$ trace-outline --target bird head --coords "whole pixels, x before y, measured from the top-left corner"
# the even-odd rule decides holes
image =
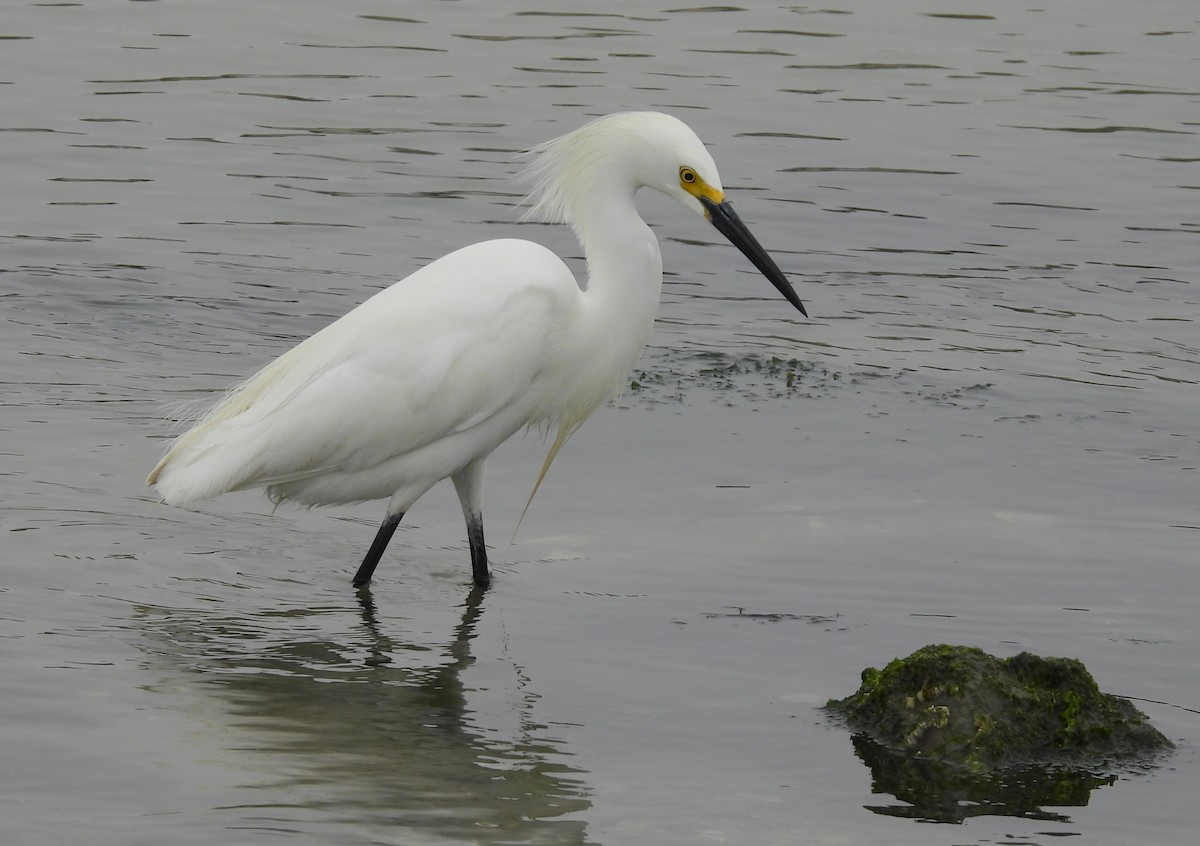
[[[525,175],[535,183],[529,215],[575,223],[587,202],[605,192],[614,174],[623,173],[631,179],[630,190],[649,186],[705,217],[753,263],[792,305],[807,317],[805,307],[783,273],[735,212],[724,191],[715,162],[693,130],[676,117],[656,112],[626,112],[601,117],[570,133],[531,149],[533,160]]]

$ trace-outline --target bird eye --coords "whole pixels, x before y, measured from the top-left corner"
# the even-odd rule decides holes
[[[698,177],[695,171],[688,167],[682,167],[680,170],[680,178],[683,183],[690,184],[697,182]]]

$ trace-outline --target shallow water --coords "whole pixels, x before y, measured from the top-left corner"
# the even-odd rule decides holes
[[[463,843],[1047,843],[1071,834],[1093,843],[1190,844],[1195,832],[1200,448],[1196,34],[1200,16],[1190,3],[1059,2],[1039,9],[887,2],[761,8],[485,3],[30,3],[6,10],[0,32],[4,198],[0,206],[1,524],[6,532],[0,616],[5,672],[0,810],[8,843]],[[472,595],[459,509],[450,490],[435,489],[402,526],[365,606],[347,583],[382,511],[378,505],[295,513],[245,493],[188,512],[159,505],[141,481],[164,445],[163,405],[206,398],[425,261],[472,240],[511,234],[541,240],[581,265],[568,231],[517,224],[513,153],[602,112],[653,107],[681,115],[708,141],[739,211],[795,281],[814,319],[802,321],[715,232],[656,197],[641,204],[662,238],[668,277],[659,323],[630,390],[572,439],[510,544],[545,446],[533,435],[505,446],[490,466],[488,516],[498,580],[486,597]],[[959,826],[933,826],[866,809],[897,808],[816,706],[854,690],[860,670],[937,641],[1083,658],[1105,690],[1130,696],[1180,748],[1169,760],[1038,816],[973,816]]]

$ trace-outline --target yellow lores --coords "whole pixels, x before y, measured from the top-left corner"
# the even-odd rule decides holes
[[[723,192],[713,188],[701,178],[695,170],[688,166],[682,166],[679,171],[679,179],[681,187],[687,192],[698,199],[704,199],[718,205],[724,201]],[[711,216],[706,209],[705,216],[711,220]]]

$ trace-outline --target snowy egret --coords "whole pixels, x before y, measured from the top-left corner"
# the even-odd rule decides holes
[[[654,188],[704,217],[741,250],[798,311],[808,316],[792,286],[726,200],[714,161],[693,131],[675,117],[652,112],[610,114],[530,150],[531,215],[572,225],[587,257],[588,279],[582,288],[563,261],[538,243],[508,239],[481,242],[446,255],[380,292],[231,389],[194,426],[177,439],[146,479],[168,504],[185,505],[226,492],[262,487],[273,502],[291,501],[310,506],[388,498],[386,515],[352,583],[358,588],[368,583],[403,514],[439,480],[451,478],[465,515],[474,582],[485,587],[490,581],[481,510],[485,460],[499,444],[524,427],[546,424],[557,431],[533,489],[535,494],[560,448],[599,404],[618,395],[648,339],[660,297],[663,265],[657,240],[634,206],[640,187]]]

